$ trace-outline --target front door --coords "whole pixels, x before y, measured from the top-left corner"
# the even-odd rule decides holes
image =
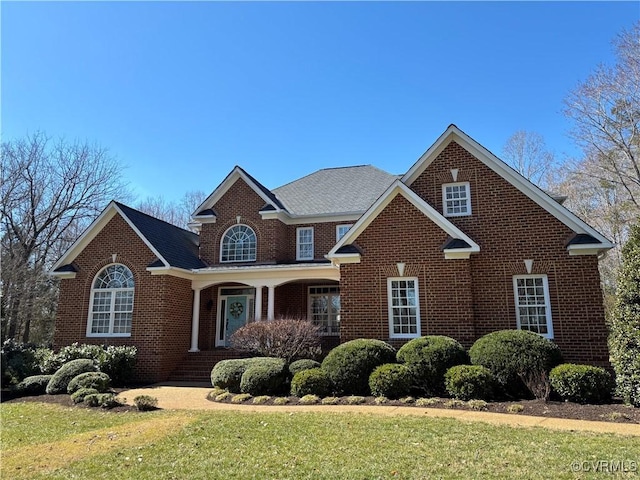
[[[225,288],[220,290],[220,303],[218,329],[218,334],[216,344],[218,346],[230,346],[230,339],[234,332],[243,326],[253,318],[253,304],[254,297],[252,289],[229,289]]]

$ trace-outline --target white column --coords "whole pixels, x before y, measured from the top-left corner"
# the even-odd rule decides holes
[[[275,286],[270,285],[269,287],[268,285],[268,312],[267,319],[269,320],[273,320],[274,318],[274,306],[275,290]]]
[[[193,303],[192,322],[191,343],[191,347],[189,352],[199,352],[198,346],[199,328],[200,299],[201,289],[194,289]]]
[[[255,288],[255,311],[254,318],[257,322],[258,321],[262,319],[262,286],[258,286],[256,287]]]

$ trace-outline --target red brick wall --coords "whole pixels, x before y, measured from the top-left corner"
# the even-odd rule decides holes
[[[168,276],[152,276],[145,268],[156,257],[120,216],[116,215],[73,262],[78,271],[75,279],[65,279],[61,281],[60,294],[53,345],[57,348],[76,342],[82,343],[116,345],[135,345],[138,349],[138,359],[135,374],[138,381],[156,381],[164,379],[173,368],[175,362],[185,354],[189,347],[192,295],[189,281]],[[96,274],[106,266],[112,263],[112,254],[117,254],[116,262],[126,265],[133,273],[135,281],[134,306],[131,337],[86,337],[91,286]]]
[[[297,250],[297,228],[314,227],[314,259],[319,260],[325,259],[325,255],[336,245],[336,229],[337,225],[344,225],[356,222],[327,222],[325,223],[312,223],[297,225],[291,225],[287,226],[288,230],[288,258],[292,260],[296,260]]]
[[[440,333],[452,336],[468,346],[473,339],[497,329],[517,328],[512,281],[513,275],[526,273],[524,259],[533,259],[533,273],[548,274],[554,337],[568,361],[593,363],[606,365],[608,357],[606,343],[607,331],[605,322],[596,256],[570,256],[564,247],[574,232],[487,167],[456,143],[451,143],[410,187],[437,210],[442,211],[442,184],[453,182],[451,168],[459,169],[457,181],[470,181],[472,212],[471,217],[451,217],[450,220],[480,245],[481,251],[469,260],[445,260],[440,248],[447,236],[440,232],[404,199],[396,198],[356,241],[363,250],[362,263],[343,265],[341,269],[343,340],[364,336],[386,339],[388,335],[386,293],[386,277],[395,275],[395,262],[404,262],[411,268],[406,275],[418,275],[423,327],[422,334]],[[471,295],[466,287],[470,283]]]

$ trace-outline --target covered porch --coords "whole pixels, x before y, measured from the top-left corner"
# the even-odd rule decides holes
[[[193,300],[190,353],[229,347],[229,339],[234,331],[252,321],[266,321],[282,317],[308,318],[313,317],[321,326],[327,341],[332,344],[339,341],[339,315],[339,268],[328,262],[309,263],[232,266],[216,267],[198,270],[192,278]],[[324,311],[318,311],[316,299],[323,300]]]

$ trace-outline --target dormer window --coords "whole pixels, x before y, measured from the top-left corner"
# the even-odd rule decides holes
[[[228,229],[223,236],[221,244],[221,262],[241,262],[256,261],[256,256],[257,245],[255,232],[249,226],[238,224]]]
[[[443,213],[445,217],[464,216],[472,215],[471,214],[470,186],[469,182],[461,182],[457,183],[444,184],[442,187],[443,205]]]

